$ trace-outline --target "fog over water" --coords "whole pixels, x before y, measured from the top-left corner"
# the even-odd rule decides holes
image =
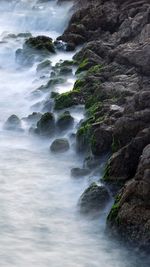
[[[52,140],[39,138],[34,135],[28,134],[28,126],[22,119],[22,126],[25,131],[7,131],[3,129],[4,122],[10,115],[15,114],[21,118],[25,117],[33,112],[42,110],[42,104],[46,94],[39,93],[33,93],[37,88],[48,81],[49,76],[46,74],[42,80],[40,76],[36,71],[37,61],[31,66],[25,68],[17,63],[15,53],[17,49],[22,47],[25,39],[17,35],[21,33],[30,33],[34,36],[44,34],[54,39],[62,33],[71,15],[71,4],[56,5],[56,1],[49,1],[15,0],[4,1],[0,0],[0,5],[0,266],[5,267],[49,267],[135,267],[139,266],[137,261],[132,253],[107,238],[105,231],[105,219],[107,211],[96,218],[89,218],[81,216],[77,209],[77,203],[80,196],[92,179],[98,180],[98,176],[88,177],[77,180],[71,178],[70,173],[71,168],[82,165],[82,159],[75,152],[72,139],[70,139],[71,149],[66,153],[58,155],[53,154],[48,150]],[[69,131],[63,135],[68,137],[72,131],[74,132],[77,124],[83,117],[83,108],[70,109],[75,119],[75,123],[74,128]],[[49,57],[53,65],[60,60],[71,59],[73,55],[72,53],[58,52],[55,56]],[[75,80],[73,76],[68,78],[65,84],[57,87],[57,92],[63,92],[71,89]]]

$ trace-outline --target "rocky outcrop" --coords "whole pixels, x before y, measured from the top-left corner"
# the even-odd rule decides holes
[[[73,49],[82,44],[82,48],[74,57],[74,61],[78,67],[76,73],[78,79],[75,84],[73,90],[66,95],[59,95],[55,105],[64,108],[80,103],[85,104],[86,118],[82,121],[76,134],[77,146],[77,150],[81,152],[86,151],[89,155],[100,156],[109,151],[112,155],[107,164],[104,175],[105,181],[112,185],[119,185],[120,190],[108,218],[108,224],[110,232],[114,235],[118,234],[122,239],[134,244],[138,247],[148,247],[150,243],[150,229],[149,225],[150,219],[150,204],[149,183],[148,181],[150,172],[149,168],[150,164],[149,160],[150,142],[150,77],[150,5],[149,0],[115,0],[87,1],[78,0],[75,11],[64,34],[58,38],[69,44],[67,45]],[[92,204],[87,208],[92,209],[98,204],[93,199],[99,198],[93,189],[90,200]],[[61,102],[65,103],[64,107]]]
[[[144,149],[138,165],[137,171],[134,178],[125,184],[125,185],[119,194],[119,196],[117,201],[112,208],[108,216],[107,223],[113,235],[118,235],[126,241],[148,251],[150,247],[150,145],[147,145]]]

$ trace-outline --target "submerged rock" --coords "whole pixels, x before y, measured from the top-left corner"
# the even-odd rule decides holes
[[[37,72],[43,72],[47,70],[50,71],[51,65],[51,61],[50,60],[46,60],[38,64],[37,69],[36,68]]]
[[[25,46],[29,46],[27,47],[35,49],[37,50],[46,51],[51,53],[55,53],[55,49],[54,45],[52,41],[52,38],[45,36],[38,36],[36,37],[32,37],[26,40],[25,45]]]
[[[108,202],[110,196],[107,189],[104,186],[96,184],[94,181],[84,192],[81,196],[79,200],[80,211],[84,213],[90,213],[103,210]]]
[[[55,130],[55,121],[54,117],[52,113],[46,112],[48,113],[43,114],[40,119],[37,123],[36,133],[44,136],[50,136],[54,134]]]
[[[56,124],[60,130],[65,130],[69,128],[73,125],[74,121],[74,118],[71,116],[69,111],[65,111],[64,113],[60,114],[60,116],[59,116],[57,121]]]
[[[69,150],[70,146],[68,140],[65,138],[60,138],[62,139],[58,139],[54,140],[50,147],[50,150],[53,152],[61,153],[63,152],[67,152],[65,151]]]
[[[4,129],[9,130],[21,130],[21,120],[15,115],[11,115],[7,120],[4,125]]]
[[[89,174],[90,172],[90,170],[89,169],[81,168],[72,168],[71,171],[71,175],[76,178],[85,176]]]

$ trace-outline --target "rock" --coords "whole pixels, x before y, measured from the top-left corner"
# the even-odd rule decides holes
[[[72,168],[71,171],[71,175],[75,178],[82,177],[87,175],[91,172],[90,171],[89,169],[81,168]]]
[[[51,61],[50,60],[46,60],[42,62],[37,65],[37,70],[36,68],[37,72],[43,72],[47,70],[50,71],[51,65]]]
[[[50,38],[46,36],[38,36],[36,37],[31,37],[26,40],[24,44],[22,49],[18,49],[16,52],[16,59],[19,64],[27,66],[33,65],[34,62],[43,60],[43,59],[51,54],[54,54],[55,52],[55,48],[51,38]]]
[[[42,115],[41,113],[37,112],[33,112],[32,114],[28,115],[28,116],[23,118],[23,120],[30,124],[34,125],[33,126],[37,124],[37,121],[39,121]]]
[[[74,118],[71,116],[69,111],[65,111],[64,113],[60,114],[56,123],[57,127],[61,130],[65,130],[69,128],[73,125],[74,121]]]
[[[79,200],[80,211],[84,213],[90,213],[98,211],[102,211],[106,206],[110,197],[108,192],[106,188],[104,186],[100,185],[98,185],[94,182],[87,188],[81,196]]]
[[[53,152],[58,153],[62,153],[68,151],[70,146],[68,140],[65,138],[60,138],[62,139],[58,139],[54,140],[50,147],[50,150]]]
[[[136,247],[149,251],[150,231],[150,211],[149,207],[150,203],[150,144],[144,148],[134,179],[128,181],[120,192],[118,200],[114,205],[111,210],[107,222],[108,228],[113,236],[118,236],[128,243],[136,245]]]
[[[71,75],[72,73],[72,68],[66,66],[65,68],[65,66],[61,68],[59,74],[61,75],[68,76],[66,75]]]
[[[47,51],[45,52],[55,53],[55,49],[52,41],[52,38],[45,36],[38,36],[36,37],[32,37],[26,40],[25,45],[26,46],[30,48],[32,48],[36,50]]]
[[[139,161],[139,159],[145,146],[149,144],[150,140],[150,128],[147,128],[138,133],[136,137],[132,139],[130,143],[121,149],[117,152],[113,154],[108,163],[107,168],[107,173],[105,173],[105,177],[104,177],[106,181],[112,181],[117,183],[121,183],[134,177],[134,176],[136,172]]]
[[[52,136],[54,134],[55,130],[55,121],[54,117],[52,113],[46,112],[48,113],[46,113],[42,115],[40,120],[37,123],[36,133],[41,135],[44,136]]]
[[[150,109],[146,109],[144,110],[138,111],[133,113],[132,115],[130,112],[130,115],[126,115],[118,119],[115,124],[113,132],[115,140],[118,140],[119,146],[121,147],[129,143],[133,137],[135,137],[138,133],[140,131],[145,128],[149,126],[150,120]]]
[[[15,115],[11,115],[7,120],[4,125],[4,129],[9,130],[21,130],[21,120]]]
[[[74,105],[82,104],[83,102],[84,101],[80,92],[76,90],[73,90],[65,93],[63,93],[59,95],[55,98],[55,108],[56,110],[60,110],[63,109],[68,108]]]
[[[107,126],[105,125],[101,125],[100,127],[95,130],[92,137],[91,146],[92,153],[97,156],[101,155],[102,154],[111,150],[111,146],[113,138],[112,135],[112,127]]]

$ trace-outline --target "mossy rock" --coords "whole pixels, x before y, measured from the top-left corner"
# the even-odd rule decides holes
[[[41,50],[46,51],[51,53],[55,53],[55,48],[51,38],[46,36],[38,36],[36,37],[32,37],[26,40],[25,42],[25,46],[26,46],[33,49],[37,50]]]
[[[95,65],[88,69],[87,75],[94,75],[99,74],[102,70],[103,66],[102,68],[102,65],[98,64],[96,65]]]
[[[55,98],[55,109],[58,110],[59,110],[71,107],[71,106],[80,104],[80,92],[76,90],[77,91],[71,91],[64,93],[61,94]]]
[[[82,89],[85,84],[85,80],[83,79],[77,79],[74,85],[73,90],[82,90]]]
[[[46,83],[48,84],[40,86],[37,90],[43,91],[53,88],[58,85],[61,84],[65,83],[65,79],[60,77],[56,77],[55,79],[55,77],[51,79]]]
[[[53,114],[49,112],[48,112],[44,114],[43,114],[40,119],[37,123],[37,127],[36,132],[37,133],[44,136],[50,136],[54,133],[55,129],[55,120]]]
[[[37,72],[43,71],[47,69],[49,69],[50,71],[51,65],[51,61],[50,60],[46,60],[38,64],[37,69],[36,67]]]
[[[54,140],[50,147],[50,150],[53,152],[58,153],[62,153],[68,151],[70,147],[68,140],[65,138],[60,138],[62,139],[58,139]]]
[[[84,192],[81,196],[79,200],[80,211],[84,213],[88,213],[95,212],[103,210],[106,206],[107,203],[110,198],[110,196],[107,189],[102,185],[99,185],[94,182],[84,191]]]
[[[57,126],[60,130],[65,130],[69,128],[73,125],[74,121],[74,118],[71,116],[69,111],[66,111],[59,116],[56,124]]]
[[[89,150],[90,146],[90,142],[88,141],[90,141],[91,131],[91,125],[88,121],[84,121],[86,122],[83,122],[77,132],[76,137],[76,141],[77,151],[79,152],[83,152]]]
[[[77,68],[76,74],[80,74],[81,72],[86,71],[89,69],[90,65],[89,64],[89,60],[88,59],[84,59],[79,65],[78,70]]]
[[[63,66],[67,67],[75,65],[75,61],[73,60],[63,60],[65,61],[61,62],[61,66]]]
[[[62,66],[60,69],[59,74],[62,75],[71,75],[72,73],[72,68],[71,68],[67,66]]]
[[[113,224],[114,222],[118,224],[120,223],[120,219],[119,219],[118,215],[120,208],[120,204],[121,194],[119,194],[115,197],[115,201],[107,217],[107,223],[109,224]]]
[[[51,98],[55,99],[58,95],[59,97],[59,93],[57,92],[52,91],[51,94]]]

